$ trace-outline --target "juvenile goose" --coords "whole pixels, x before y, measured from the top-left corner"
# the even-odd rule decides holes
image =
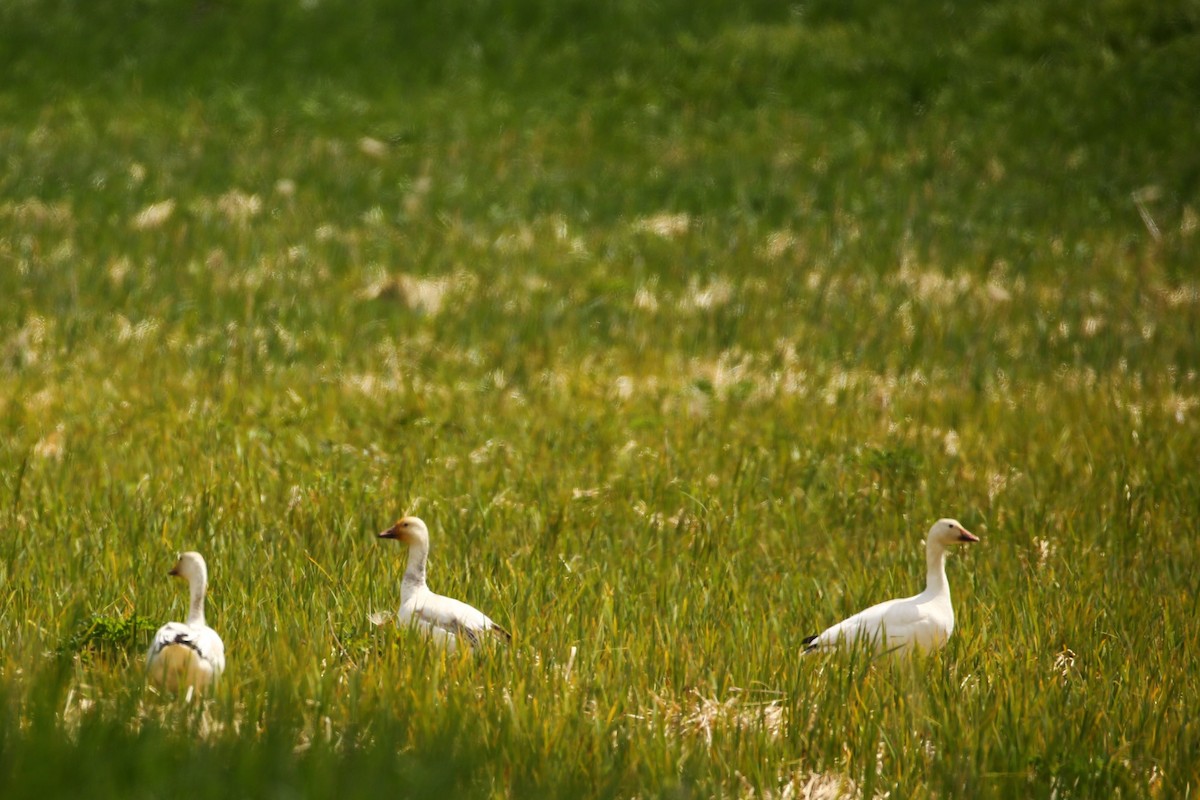
[[[218,679],[225,667],[224,645],[218,634],[205,623],[204,604],[207,581],[206,563],[198,552],[185,552],[180,555],[177,562],[168,574],[187,579],[190,590],[190,605],[186,623],[169,622],[157,631],[147,655],[147,672],[151,682],[172,693],[191,686],[199,693]]]
[[[926,652],[943,646],[954,629],[954,614],[945,569],[946,547],[953,544],[980,542],[955,519],[940,519],[930,528],[926,543],[927,567],[927,583],[924,591],[912,597],[885,601],[860,612],[814,636],[804,639],[805,652],[852,645],[861,638],[868,638],[876,652],[905,651],[915,647]]]
[[[511,635],[478,609],[457,600],[433,593],[426,584],[426,565],[429,549],[429,533],[426,525],[420,518],[409,516],[401,519],[390,528],[378,534],[378,538],[398,540],[409,547],[407,566],[401,585],[401,604],[397,613],[398,624],[416,626],[436,642],[450,650],[457,649],[459,636],[465,639],[468,646],[475,648],[488,636],[494,636],[505,641],[511,641]]]

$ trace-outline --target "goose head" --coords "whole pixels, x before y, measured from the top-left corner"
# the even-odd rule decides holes
[[[206,564],[204,559],[198,552],[185,552],[180,554],[176,563],[168,574],[172,576],[181,577],[187,580],[189,584],[206,582],[207,576]]]
[[[952,544],[969,543],[976,543],[980,541],[978,537],[967,530],[956,519],[942,518],[935,523],[928,532],[927,542],[931,544],[936,543],[944,546]]]
[[[413,516],[406,516],[398,521],[390,528],[378,534],[378,538],[389,539],[394,539],[411,546],[418,545],[428,548],[429,536],[427,526],[420,518]]]

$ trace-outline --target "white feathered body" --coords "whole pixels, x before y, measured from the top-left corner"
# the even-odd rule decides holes
[[[437,643],[452,651],[457,649],[459,637],[465,638],[469,646],[474,647],[479,645],[485,636],[494,634],[507,639],[507,633],[481,611],[461,601],[434,593],[426,586],[408,587],[407,583],[402,588],[402,601],[397,614],[398,623],[419,629]]]
[[[825,630],[811,641],[810,646],[824,648],[841,645],[854,646],[865,638],[875,652],[895,651],[901,653],[913,648],[928,651],[942,647],[954,630],[954,614],[948,591],[941,596],[930,596],[927,591],[909,598],[888,600],[870,607]]]
[[[189,612],[185,622],[169,622],[158,630],[147,654],[146,667],[149,680],[169,693],[175,693],[188,688],[201,692],[214,684],[225,669],[224,644],[220,637],[205,621],[204,606],[207,583],[207,568],[203,558],[198,552],[182,553],[170,574],[187,579],[190,597]]]
[[[508,642],[512,636],[481,611],[461,601],[434,593],[428,587],[426,578],[429,547],[428,529],[424,522],[415,517],[405,517],[388,530],[380,534],[380,538],[396,539],[408,546],[408,559],[401,587],[401,603],[397,613],[397,625],[413,627],[428,636],[434,642],[450,650],[456,650],[463,639],[470,648],[477,647],[492,636]]]
[[[912,650],[929,651],[943,647],[955,628],[955,618],[945,567],[947,545],[980,540],[952,519],[941,519],[932,526],[926,539],[926,589],[915,596],[878,603],[804,640],[806,651],[844,647],[867,646],[875,652],[889,652],[904,653]]]
[[[201,691],[212,685],[225,669],[224,645],[218,634],[206,625],[194,627],[185,623],[169,622],[158,630],[147,655],[147,669],[150,679],[161,688],[172,694],[189,686]]]

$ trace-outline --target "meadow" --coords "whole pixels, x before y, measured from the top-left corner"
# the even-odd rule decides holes
[[[1188,797],[1200,790],[1200,31],[1196,1],[803,2],[421,2],[20,0],[0,5],[0,788],[3,797],[503,797]],[[983,539],[948,564],[959,626],[944,651],[910,659],[800,655],[801,639],[869,603],[921,589],[924,533],[939,516],[955,516]],[[397,606],[404,553],[374,535],[407,512],[430,523],[432,589],[471,601],[515,634],[513,644],[472,657],[444,656],[370,614]],[[175,702],[145,688],[141,659],[155,627],[186,612],[185,589],[165,574],[181,549],[201,550],[211,571],[208,620],[225,638],[229,667],[218,692],[202,702]]]

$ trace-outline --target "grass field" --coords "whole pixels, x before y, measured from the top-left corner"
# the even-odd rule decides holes
[[[2,797],[519,797],[1188,797],[1200,790],[1200,9],[1194,0],[964,3],[476,2],[17,2],[0,5],[0,746]],[[903,661],[799,655],[801,638],[874,601],[919,590],[927,526],[954,515],[984,539],[949,563],[959,626],[944,652]],[[407,511],[432,528],[431,587],[475,603],[515,634],[513,645],[473,658],[444,657],[368,614],[397,606],[403,552],[373,535]],[[165,575],[179,549],[202,550],[212,573],[208,620],[224,636],[230,664],[219,692],[205,703],[170,703],[144,689],[141,660],[154,627],[185,615],[185,589]]]

